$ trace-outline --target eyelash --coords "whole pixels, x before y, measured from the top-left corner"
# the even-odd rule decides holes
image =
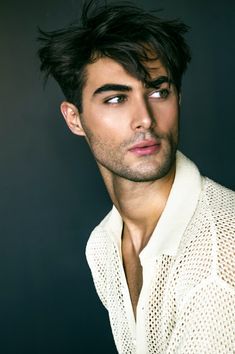
[[[163,89],[153,91],[149,94],[150,98],[154,99],[157,97],[152,97],[150,96],[156,93],[159,93],[160,95],[161,96],[156,99],[167,99],[170,93],[169,89],[165,88],[161,88]]]
[[[125,95],[117,95],[113,96],[109,98],[104,101],[105,104],[113,105],[120,104],[127,100],[127,96]],[[115,100],[113,99],[118,99],[119,102],[110,102],[111,100]]]
[[[168,95],[169,97],[170,92],[167,88],[163,88],[163,89],[156,90],[149,93],[149,98],[156,99],[167,99]],[[104,103],[110,105],[117,105],[121,104],[127,100],[127,95],[119,94],[121,95],[116,95],[104,100]],[[150,96],[156,93],[159,93],[161,96],[163,93],[163,97],[157,97],[159,98],[153,97]],[[115,99],[119,102],[110,102]]]

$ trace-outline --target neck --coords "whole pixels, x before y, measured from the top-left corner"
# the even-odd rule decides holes
[[[124,225],[123,230],[123,237],[127,238],[133,246],[138,254],[146,246],[157,223],[164,209],[173,183],[175,174],[175,164],[166,176],[158,180],[149,182],[133,182],[112,174],[110,173],[101,166],[99,166],[102,175],[104,179],[105,184],[113,203],[118,210],[123,220]]]

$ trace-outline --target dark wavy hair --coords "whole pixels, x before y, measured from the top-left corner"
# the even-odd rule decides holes
[[[52,75],[60,86],[67,100],[75,105],[82,112],[82,90],[86,81],[86,66],[105,56],[111,58],[122,65],[130,74],[143,81],[147,80],[148,72],[144,64],[147,60],[159,59],[166,69],[170,80],[180,92],[182,77],[191,58],[189,48],[182,36],[188,31],[188,27],[178,20],[166,21],[130,3],[108,4],[99,7],[95,6],[95,0],[85,2],[82,10],[81,21],[74,23],[63,29],[50,32],[39,30],[40,34],[38,39],[42,45],[38,52],[41,62],[41,69],[45,74],[45,79]]]

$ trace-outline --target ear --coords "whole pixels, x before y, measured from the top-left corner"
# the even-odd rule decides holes
[[[82,136],[85,136],[85,133],[81,124],[80,115],[76,106],[68,102],[64,101],[65,102],[62,102],[60,107],[62,115],[63,115],[66,122],[69,128],[74,134]]]

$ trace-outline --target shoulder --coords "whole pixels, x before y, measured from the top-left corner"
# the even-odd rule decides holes
[[[222,186],[215,182],[207,178],[205,180],[205,193],[206,205],[208,209],[207,214],[210,219],[215,235],[218,253],[218,257],[220,257],[222,262],[226,262],[227,257],[229,254],[232,258],[232,251],[234,254],[235,238],[235,193],[227,188]]]
[[[181,242],[178,255],[175,266],[181,281],[177,282],[184,293],[188,289],[194,288],[200,284],[204,284],[204,282],[217,280],[226,287],[230,286],[235,289],[235,193],[232,191],[205,177],[203,179],[203,186],[196,210],[186,230]]]
[[[86,254],[88,262],[88,264],[91,258],[97,257],[102,258],[102,254],[107,251],[107,246],[108,240],[106,226],[109,220],[111,214],[111,210],[103,219],[93,230],[91,233],[86,246]]]
[[[95,227],[90,236],[87,243],[86,250],[86,257],[98,295],[104,306],[107,308],[107,296],[106,292],[107,276],[107,269],[109,249],[109,239],[107,231],[105,229],[105,225],[109,217],[110,213],[108,213],[104,219],[100,223],[100,224]]]
[[[213,208],[211,209],[223,211],[224,208],[230,210],[230,212],[234,213],[235,209],[235,192],[225,187],[206,177],[204,179],[204,189],[205,195],[209,206]]]
[[[210,211],[215,235],[215,246],[217,257],[217,264],[218,274],[223,281],[232,286],[235,287],[235,193],[232,191],[206,178],[206,195],[209,211]]]

